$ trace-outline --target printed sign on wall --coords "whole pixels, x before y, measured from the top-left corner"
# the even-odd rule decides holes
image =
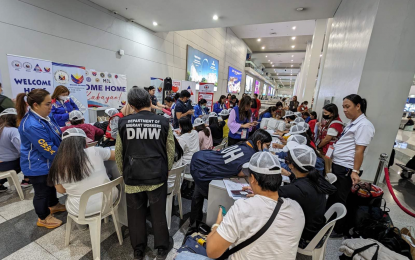
[[[57,63],[52,63],[53,73],[53,80],[55,89],[58,85],[62,85],[68,88],[70,92],[70,97],[75,103],[83,114],[85,119],[85,123],[89,123],[89,114],[87,109],[88,105],[86,91],[86,87],[85,80],[86,76],[85,71],[85,67],[73,65]]]
[[[24,57],[13,55],[7,55],[8,63],[9,67],[10,81],[12,92],[12,97],[14,98],[20,93],[27,93],[34,89],[39,88],[44,89],[48,91],[52,94],[54,89],[53,85],[52,62],[50,61],[31,58]]]
[[[181,91],[181,81],[179,80],[173,80],[172,83],[172,92],[177,93]]]
[[[199,83],[199,92],[208,93],[213,93],[214,91],[214,89],[215,85],[211,83]]]
[[[119,108],[123,106],[127,103],[127,83],[126,76],[120,74],[104,72],[98,72],[94,70],[88,69],[85,71],[86,75],[86,79],[88,107],[106,107]]]

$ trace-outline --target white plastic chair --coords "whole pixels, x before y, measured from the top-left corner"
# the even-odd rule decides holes
[[[336,203],[330,207],[325,214],[326,221],[328,221],[334,213],[337,213],[337,217],[333,220],[328,223],[321,229],[304,249],[298,248],[298,253],[305,255],[312,256],[312,260],[323,260],[325,256],[325,251],[327,244],[328,240],[337,221],[342,218],[346,215],[347,211],[344,205],[340,203]],[[316,247],[326,233],[328,234],[321,248],[316,248]]]
[[[24,200],[24,194],[20,185],[20,182],[16,172],[17,171],[11,170],[10,171],[0,172],[0,179],[2,179],[7,178],[10,188],[13,184],[14,185],[16,189],[21,200]]]
[[[172,205],[174,196],[176,195],[178,196],[179,210],[180,214],[180,218],[183,219],[182,203],[181,192],[182,173],[184,172],[186,165],[182,165],[171,170],[169,175],[176,175],[175,181],[173,187],[169,188],[166,203],[166,214],[168,229],[170,230],[171,225]]]
[[[72,223],[73,221],[79,224],[88,224],[90,232],[93,255],[93,259],[100,259],[101,228],[101,220],[111,215],[112,217],[120,245],[122,246],[123,240],[120,223],[118,221],[118,206],[121,200],[122,190],[122,186],[123,177],[120,177],[112,181],[87,190],[81,195],[78,216],[68,213],[66,227],[65,242],[65,246],[68,246],[70,241],[70,235],[72,228]],[[102,203],[100,212],[91,216],[85,216],[87,204],[90,197],[98,193],[102,193]],[[113,187],[118,186],[119,184],[118,197],[114,203],[112,191]]]
[[[337,180],[337,176],[335,174],[331,173],[327,173],[326,178],[330,184],[332,184],[336,182]]]

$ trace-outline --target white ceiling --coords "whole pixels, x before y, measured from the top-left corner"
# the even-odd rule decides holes
[[[290,36],[313,35],[315,26],[315,20],[307,20],[305,21],[297,21],[274,23],[260,24],[239,26],[235,26],[231,28],[234,33],[240,38],[260,38],[273,37]],[[295,27],[295,30],[292,28]]]
[[[252,54],[252,59],[255,59],[255,61],[259,61],[261,63],[268,63],[273,62],[273,64],[282,63],[302,63],[305,57],[305,52],[295,53],[297,52],[293,52],[291,53],[256,53]]]
[[[91,1],[109,10],[114,10],[124,17],[133,19],[138,23],[154,31],[171,31],[195,29],[207,28],[228,27],[244,25],[306,20],[328,18],[333,17],[335,12],[341,1],[341,0],[272,0],[211,0],[207,1],[201,0],[93,0]],[[299,12],[294,9],[305,6],[306,10]],[[215,21],[212,18],[215,14],[219,16],[219,20]],[[155,20],[159,25],[154,27],[152,24]]]

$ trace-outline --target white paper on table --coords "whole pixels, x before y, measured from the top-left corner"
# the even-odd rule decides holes
[[[235,196],[234,197],[231,191],[234,190],[242,190],[242,188],[246,186],[251,186],[246,182],[245,178],[231,178],[229,179],[223,179],[223,181],[227,190],[229,197],[233,198],[235,200],[239,199],[243,199],[246,197]]]

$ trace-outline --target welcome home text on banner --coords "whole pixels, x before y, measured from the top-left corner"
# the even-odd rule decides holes
[[[117,73],[99,72],[94,70],[88,69],[86,71],[86,89],[87,93],[88,107],[104,107],[119,108],[123,106],[127,103],[127,82],[126,75],[116,74]]]
[[[75,103],[83,114],[85,119],[85,123],[89,123],[88,102],[87,100],[85,80],[86,76],[85,71],[85,67],[73,65],[57,63],[52,63],[54,88],[60,85],[67,87],[70,92],[70,97]]]
[[[34,89],[40,88],[48,91],[52,94],[54,89],[53,85],[52,62],[50,61],[18,56],[9,54],[7,57],[9,68],[10,81],[12,92],[12,97],[15,98],[20,93],[27,93]]]

